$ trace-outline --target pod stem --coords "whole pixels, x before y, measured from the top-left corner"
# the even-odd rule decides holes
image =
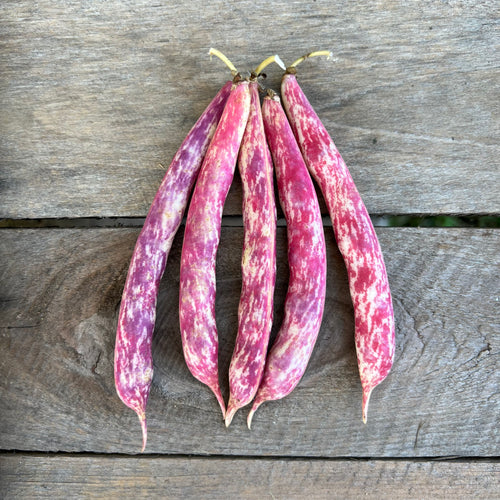
[[[227,65],[230,70],[233,77],[235,77],[240,74],[239,73],[238,71],[231,61],[222,53],[216,49],[212,48],[210,48],[209,53],[210,57],[214,55],[220,59]]]
[[[286,67],[280,57],[276,54],[267,58],[259,64],[257,68],[254,70],[253,74],[257,77],[262,73],[263,69],[269,65],[274,62],[275,63],[279,65],[283,70],[286,70]]]
[[[265,98],[268,98],[273,100],[280,101],[280,97],[279,96],[273,89],[269,88],[266,89],[266,94]]]
[[[295,73],[296,71],[296,67],[305,60],[311,57],[322,56],[327,56],[327,59],[330,59],[333,55],[334,54],[330,51],[326,50],[323,50],[319,51],[314,51],[302,56],[299,58],[286,68],[287,73]]]

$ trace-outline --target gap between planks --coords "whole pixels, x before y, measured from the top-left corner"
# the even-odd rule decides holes
[[[473,216],[457,216],[452,214],[431,216],[415,214],[401,216],[394,214],[370,215],[374,227],[460,227],[477,228],[481,227],[500,228],[500,215],[480,214]],[[82,217],[84,218],[52,218],[30,219],[0,219],[0,229],[45,228],[126,228],[143,227],[146,217]],[[243,219],[242,215],[223,215],[222,226],[229,227],[243,227]],[[323,215],[322,219],[324,227],[331,227],[332,223],[329,215]],[[454,226],[446,226],[439,222],[450,216],[454,221]],[[286,226],[286,220],[282,217],[278,217],[277,224],[280,228]],[[404,217],[405,222],[401,223],[398,218]],[[184,226],[186,217],[184,217],[182,222]]]
[[[56,452],[43,452],[36,450],[0,450],[0,458],[12,456],[24,456],[34,458],[51,458],[51,457],[115,459],[146,459],[165,460],[178,459],[201,460],[209,459],[220,460],[224,459],[246,461],[246,460],[267,461],[307,461],[342,462],[348,461],[355,462],[388,462],[417,463],[436,462],[459,463],[472,463],[478,462],[495,464],[500,462],[500,456],[427,456],[411,457],[397,456],[393,457],[361,456],[357,457],[345,456],[330,457],[326,456],[290,455],[238,455],[216,454],[187,454],[165,453],[146,453],[138,454],[93,452],[89,451],[73,452],[60,451]]]

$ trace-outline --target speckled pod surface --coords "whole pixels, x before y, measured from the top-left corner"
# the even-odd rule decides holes
[[[265,96],[262,109],[265,131],[275,166],[280,204],[285,215],[287,226],[289,277],[289,283],[285,300],[283,322],[267,357],[264,374],[247,421],[250,428],[254,412],[264,402],[283,398],[295,388],[304,374],[319,332],[324,308],[326,285],[326,252],[323,227],[319,205],[313,184],[286,116],[278,97]]]
[[[369,399],[372,391],[387,375],[392,367],[395,348],[395,328],[392,301],[386,270],[380,246],[369,215],[344,161],[327,131],[310,104],[299,85],[294,74],[285,74],[282,81],[282,95],[285,109],[309,170],[321,189],[329,210],[338,246],[347,267],[351,298],[353,302],[355,318],[355,342],[363,394],[362,409],[363,421],[366,422]]]
[[[206,152],[222,113],[231,89],[231,82],[227,82],[215,97],[190,131],[174,157],[158,189],[134,248],[123,292],[119,314],[116,338],[114,362],[115,383],[117,392],[124,403],[138,414],[143,432],[143,451],[146,444],[147,432],[145,411],[153,374],[153,365],[151,349],[152,338],[156,315],[156,305],[159,283],[164,272],[167,259],[174,237],[179,227],[191,192]]]
[[[187,365],[193,376],[210,388],[215,394],[225,417],[225,406],[220,388],[218,374],[218,337],[215,314],[216,275],[215,271],[216,255],[220,237],[223,206],[233,179],[238,153],[250,110],[250,95],[248,82],[243,81],[234,85],[217,128],[202,165],[188,210],[181,256],[180,279],[179,314],[183,351]]]
[[[273,317],[273,296],[276,274],[276,209],[273,182],[273,166],[271,156],[265,135],[257,82],[253,80],[250,84],[251,100],[251,109],[240,151],[238,164],[243,187],[243,214],[244,238],[241,264],[242,278],[242,288],[238,312],[238,331],[229,371],[230,396],[226,416],[226,425],[230,424],[235,412],[252,401],[258,388],[263,372]]]

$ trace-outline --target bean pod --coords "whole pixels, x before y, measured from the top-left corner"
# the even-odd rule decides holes
[[[231,82],[227,82],[212,101],[187,135],[172,161],[158,189],[136,243],[129,267],[120,307],[115,345],[114,368],[116,390],[122,401],[137,413],[141,423],[143,437],[142,452],[145,448],[147,439],[147,428],[145,411],[153,374],[153,366],[151,348],[156,312],[156,305],[159,283],[164,272],[166,263],[173,239],[180,225],[187,202],[207,149],[221,115],[230,92]]]
[[[319,332],[324,308],[326,279],[326,254],[323,225],[317,197],[310,177],[278,96],[269,94],[264,100],[262,109],[265,132],[275,165],[279,198],[287,223],[289,282],[284,308],[284,319],[273,345],[267,356],[264,374],[247,421],[249,428],[256,409],[264,402],[283,398],[295,388],[304,374]]]
[[[258,388],[263,372],[272,323],[273,307],[273,296],[276,272],[276,209],[274,197],[272,160],[265,136],[257,83],[256,79],[250,82],[251,102],[251,109],[240,151],[238,164],[243,187],[243,211],[244,238],[241,264],[242,278],[242,288],[238,312],[238,332],[229,370],[230,397],[226,414],[226,426],[229,426],[236,411],[251,402]]]
[[[344,161],[327,131],[310,104],[297,82],[293,66],[283,77],[281,90],[285,109],[311,175],[315,178],[324,196],[331,218],[338,246],[347,267],[350,292],[354,308],[355,320],[355,342],[360,375],[363,392],[362,407],[362,419],[366,422],[369,399],[373,389],[386,378],[393,364],[395,345],[395,330],[392,300],[385,266],[380,246],[369,215]]]
[[[250,104],[249,82],[241,81],[234,85],[217,128],[202,165],[193,193],[187,216],[181,256],[179,310],[180,326],[184,356],[189,369],[195,378],[208,386],[215,395],[225,417],[225,406],[220,388],[218,374],[218,336],[215,318],[215,295],[216,291],[215,274],[216,255],[220,237],[223,205],[233,179],[237,156],[249,114]]]

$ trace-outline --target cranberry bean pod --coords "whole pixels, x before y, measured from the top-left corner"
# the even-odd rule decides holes
[[[233,179],[237,157],[250,110],[250,96],[248,82],[240,82],[234,85],[219,123],[202,165],[188,210],[181,256],[179,311],[181,333],[184,356],[189,369],[195,378],[208,386],[214,393],[225,416],[225,406],[219,385],[218,370],[218,336],[215,318],[215,296],[216,290],[215,275],[216,254],[220,238],[222,211],[226,197]]]
[[[295,388],[304,374],[319,332],[324,308],[326,280],[326,254],[324,234],[320,210],[314,187],[278,96],[274,95],[265,97],[262,109],[265,131],[275,165],[279,198],[287,223],[289,282],[284,308],[284,319],[273,345],[267,356],[264,374],[247,421],[249,428],[256,409],[264,402],[283,398]]]
[[[362,420],[366,423],[368,404],[372,390],[386,378],[392,366],[395,348],[395,330],[392,300],[385,266],[380,246],[369,215],[345,163],[330,136],[310,104],[297,82],[293,67],[284,76],[282,82],[282,95],[285,109],[309,170],[321,189],[329,210],[337,243],[346,265],[355,317],[355,342],[359,369],[363,393],[362,406]]]
[[[250,113],[240,151],[238,163],[243,189],[243,211],[244,238],[241,264],[242,278],[242,288],[238,312],[238,331],[229,371],[230,396],[225,420],[228,427],[237,410],[251,402],[258,388],[263,372],[272,323],[273,309],[273,298],[276,270],[276,210],[273,183],[273,166],[270,152],[265,137],[257,80],[250,81],[251,103]]]
[[[180,225],[187,202],[203,159],[230,92],[231,82],[227,82],[212,101],[187,135],[172,161],[158,189],[134,248],[123,292],[119,314],[116,338],[114,362],[115,384],[118,395],[125,404],[136,412],[140,420],[143,434],[143,451],[146,445],[147,431],[145,411],[153,374],[151,346],[156,313],[156,305],[159,283],[163,274],[173,239]]]

